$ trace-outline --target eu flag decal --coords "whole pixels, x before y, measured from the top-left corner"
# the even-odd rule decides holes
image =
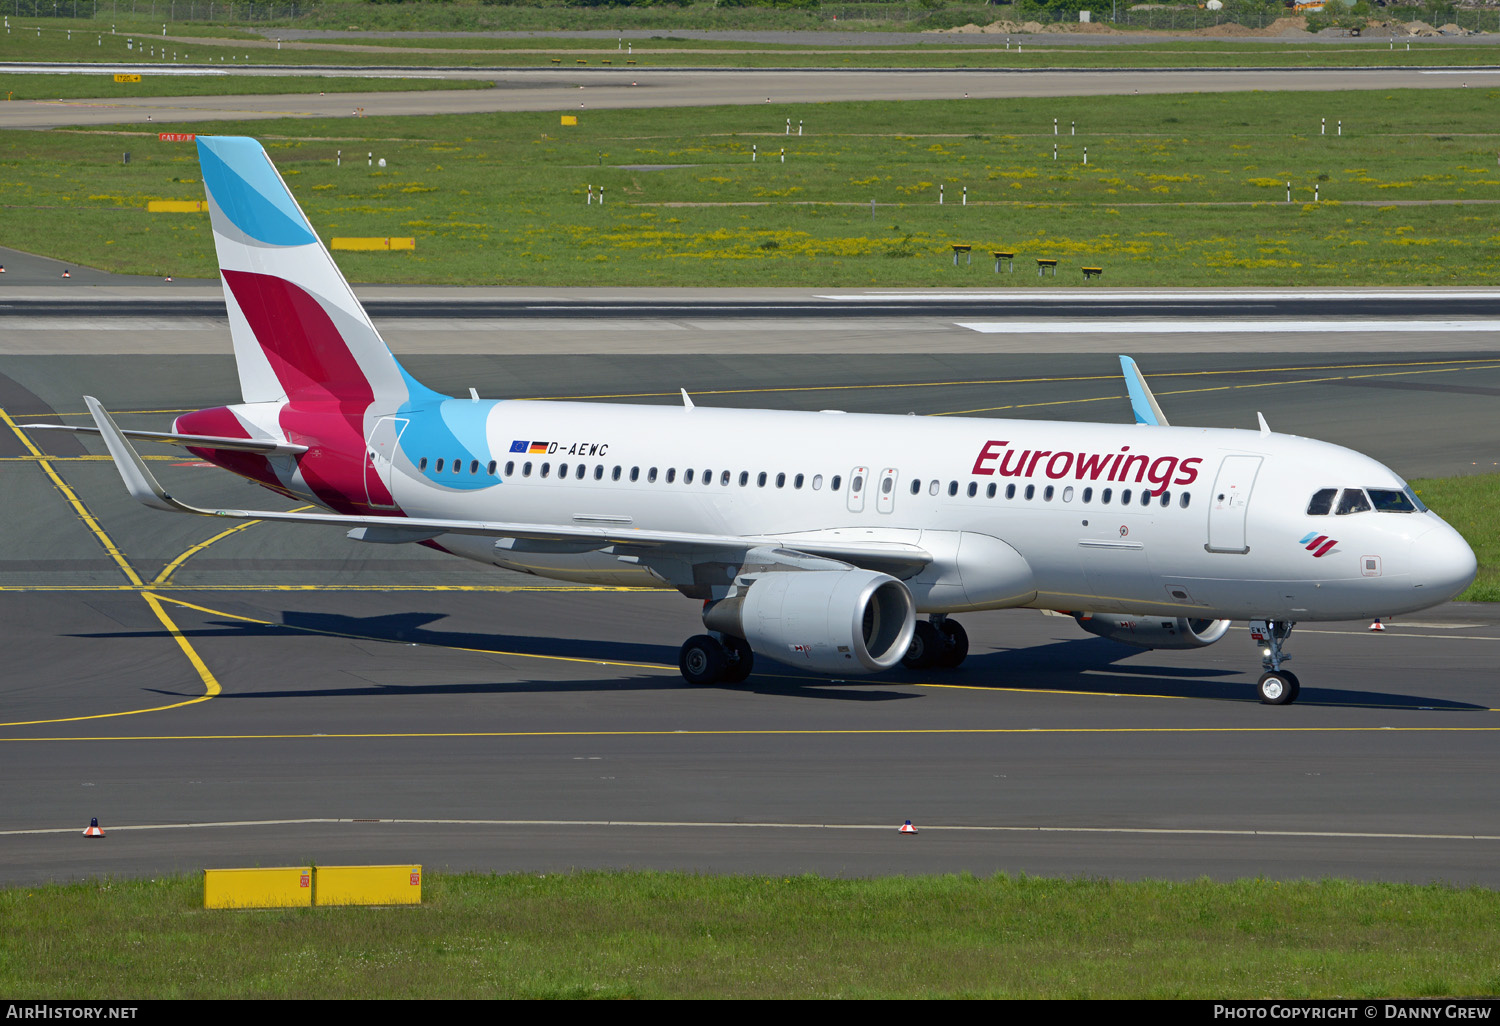
[[[509,451],[512,453],[526,453],[530,442],[526,440],[517,440],[512,443]]]

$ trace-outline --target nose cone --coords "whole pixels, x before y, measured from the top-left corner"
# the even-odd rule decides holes
[[[1442,524],[1415,539],[1412,550],[1412,581],[1428,605],[1434,605],[1457,596],[1473,581],[1477,571],[1477,561],[1474,553],[1465,540],[1447,524]]]

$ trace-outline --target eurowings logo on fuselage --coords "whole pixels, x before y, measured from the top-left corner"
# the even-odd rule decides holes
[[[1334,551],[1338,541],[1316,532],[1310,532],[1299,541],[1307,550],[1312,552],[1315,558],[1320,558]]]

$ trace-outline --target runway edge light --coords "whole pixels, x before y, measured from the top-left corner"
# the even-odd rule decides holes
[[[913,826],[912,822],[909,818],[899,829],[898,833],[905,834],[910,834],[914,835],[918,833],[917,829]]]
[[[103,838],[105,834],[99,825],[97,817],[91,818],[90,826],[83,831],[83,836],[88,837],[94,837]]]

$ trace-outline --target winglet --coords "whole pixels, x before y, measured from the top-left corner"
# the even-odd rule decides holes
[[[1134,360],[1128,356],[1120,355],[1120,360],[1122,372],[1126,383],[1136,423],[1160,426],[1169,426],[1167,421],[1156,400]]]
[[[1262,413],[1258,411],[1257,416],[1260,433],[1263,437],[1272,433],[1267,422]]]
[[[113,459],[130,494],[141,503],[156,509],[175,512],[205,512],[178,502],[166,493],[110,416],[97,399],[91,396],[84,396],[85,403]]]
[[[680,390],[684,405],[684,408],[690,410],[696,407],[685,388],[681,388]]]

